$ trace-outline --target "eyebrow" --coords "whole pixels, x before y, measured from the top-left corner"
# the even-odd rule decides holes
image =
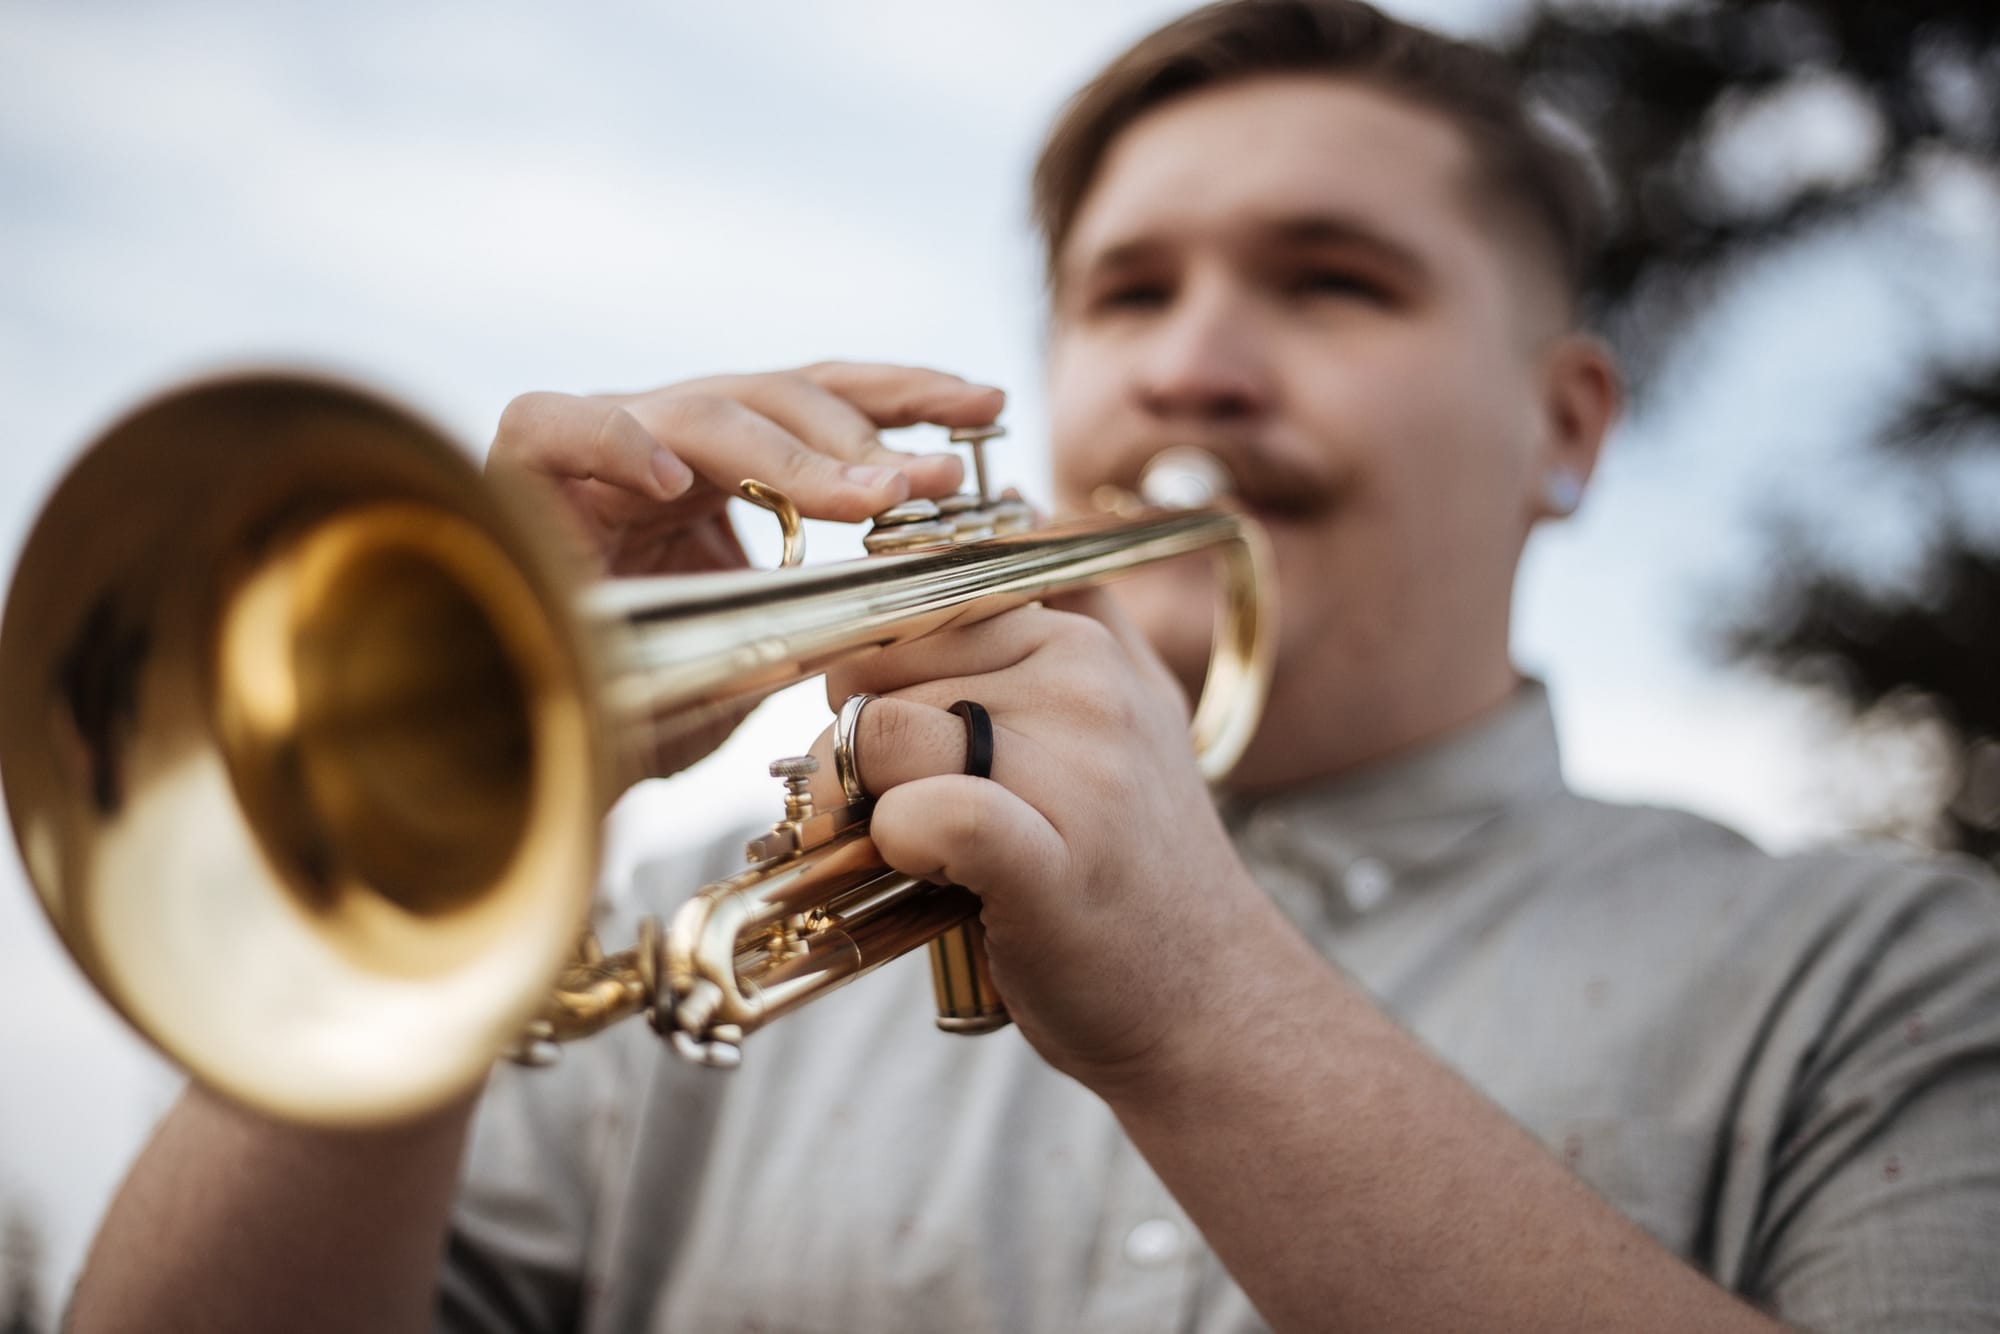
[[[1369,223],[1345,215],[1327,214],[1305,214],[1276,220],[1260,225],[1286,244],[1302,247],[1324,245],[1355,245],[1377,252],[1390,263],[1414,275],[1426,274],[1430,267],[1415,250]]]
[[[1418,253],[1371,224],[1348,215],[1315,212],[1283,215],[1253,221],[1252,234],[1260,246],[1273,242],[1291,248],[1343,245],[1358,246],[1378,254],[1389,263],[1415,277],[1428,273],[1430,268]],[[1108,246],[1080,265],[1067,265],[1059,274],[1066,281],[1076,281],[1097,272],[1110,271],[1141,264],[1166,248],[1166,242],[1158,236],[1140,236]]]

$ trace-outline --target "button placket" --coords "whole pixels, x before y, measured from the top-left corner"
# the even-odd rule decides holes
[[[1341,889],[1350,909],[1357,914],[1365,914],[1386,899],[1394,888],[1394,875],[1383,862],[1371,856],[1362,856],[1349,863],[1340,876]]]
[[[1195,1290],[1193,1258],[1200,1252],[1195,1232],[1137,1150],[1121,1137],[1117,1146],[1099,1253],[1080,1329],[1097,1334],[1142,1334],[1188,1327]]]
[[[1162,1267],[1179,1257],[1184,1243],[1183,1230],[1180,1224],[1167,1217],[1153,1217],[1137,1223],[1126,1234],[1123,1245],[1124,1257],[1135,1266],[1149,1269]]]

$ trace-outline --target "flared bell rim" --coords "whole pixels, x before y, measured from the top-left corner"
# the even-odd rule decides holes
[[[150,399],[120,419],[74,464],[45,505],[23,550],[0,624],[0,773],[21,858],[52,925],[84,973],[137,1029],[206,1082],[263,1112],[323,1124],[365,1124],[410,1116],[472,1085],[533,1012],[571,948],[593,897],[600,819],[611,798],[612,766],[595,702],[593,647],[573,611],[575,581],[558,548],[439,431],[401,405],[328,375],[257,369],[211,376]],[[244,768],[216,735],[217,628],[231,589],[304,530],[383,507],[433,516],[488,572],[442,562],[440,578],[464,607],[494,618],[524,703],[532,810],[494,890],[460,895],[449,912],[406,901],[349,899],[374,913],[378,955],[296,889],[297,867],[242,815]]]

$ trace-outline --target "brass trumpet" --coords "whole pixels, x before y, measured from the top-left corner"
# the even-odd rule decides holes
[[[554,1044],[641,1012],[687,1056],[728,1065],[746,1032],[919,944],[933,943],[943,1027],[975,1032],[1005,1020],[984,973],[974,896],[888,871],[868,841],[866,806],[814,810],[799,764],[775,766],[788,783],[785,817],[753,844],[745,871],[697,893],[667,925],[647,921],[634,948],[606,957],[582,930],[591,904],[602,817],[665,741],[852,655],[1161,560],[1207,550],[1223,570],[1216,645],[1193,730],[1205,772],[1219,778],[1246,745],[1262,705],[1273,615],[1260,533],[1244,517],[1217,506],[1031,528],[1024,506],[978,493],[880,515],[865,558],[821,567],[588,582],[523,500],[482,477],[465,452],[409,411],[366,390],[295,374],[222,377],[171,391],[122,419],[81,457],[43,510],[23,553],[0,627],[0,769],[21,857],[53,925],[85,974],[143,1035],[229,1096],[278,1116],[332,1125],[386,1121],[438,1104],[474,1083],[498,1053],[546,1059]],[[746,493],[779,515],[795,559],[797,512],[772,489],[746,482]]]

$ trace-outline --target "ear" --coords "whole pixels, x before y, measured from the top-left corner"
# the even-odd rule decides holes
[[[1605,439],[1623,404],[1623,385],[1610,348],[1593,335],[1571,331],[1558,336],[1548,347],[1542,370],[1543,443],[1539,462],[1543,484],[1534,491],[1533,519],[1563,517],[1574,510],[1596,466]]]

